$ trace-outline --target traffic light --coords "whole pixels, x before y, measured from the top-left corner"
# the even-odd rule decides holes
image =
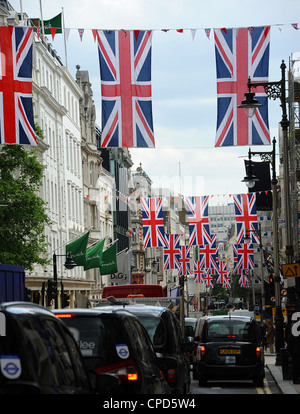
[[[272,273],[269,277],[269,283],[271,284],[275,283],[274,282],[275,275],[273,274]]]
[[[40,303],[40,292],[38,291],[33,291],[32,298],[32,302],[38,304]]]
[[[63,293],[62,300],[62,308],[68,307],[70,304],[70,295],[65,293]]]
[[[57,296],[57,283],[53,280],[48,280],[47,285],[47,305],[50,306],[52,305],[51,301],[54,300],[56,300]]]

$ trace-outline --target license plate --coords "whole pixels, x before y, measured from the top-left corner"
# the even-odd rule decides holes
[[[235,364],[236,362],[236,356],[233,356],[229,355],[231,356],[226,355],[225,358],[225,363],[228,364]]]
[[[223,355],[240,355],[241,353],[241,349],[220,349],[220,354]]]

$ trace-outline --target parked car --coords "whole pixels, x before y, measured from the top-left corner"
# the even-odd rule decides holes
[[[97,373],[106,373],[113,374],[119,377],[120,381],[119,393],[142,394],[163,394],[170,393],[170,388],[160,370],[153,346],[144,327],[136,316],[123,309],[93,308],[87,309],[58,310],[53,311],[57,317],[65,322],[79,346],[87,367],[92,377]]]
[[[93,387],[79,349],[73,337],[63,322],[59,320],[49,311],[43,307],[27,302],[0,303],[1,326],[0,345],[0,394],[88,394],[102,391],[109,392],[115,391],[120,383],[116,376],[98,375],[97,388]]]
[[[198,380],[200,385],[205,385],[208,379],[245,379],[250,378],[257,386],[262,386],[265,374],[264,369],[264,357],[263,348],[261,344],[259,330],[255,320],[253,318],[241,316],[221,315],[223,316],[213,316],[199,319],[195,335],[195,340],[197,343],[197,349],[195,365],[195,376]]]
[[[193,367],[194,357],[194,352],[196,348],[194,341],[195,332],[198,320],[199,319],[195,318],[185,317],[185,341],[187,346],[186,347],[186,353],[189,363],[190,368],[192,371]]]
[[[186,354],[186,350],[179,322],[174,312],[164,307],[139,304],[125,305],[126,310],[137,316],[146,329],[152,342],[159,361],[159,365],[163,372],[170,386],[172,393],[188,393],[190,388],[190,380],[189,363]],[[121,306],[118,305],[108,306],[106,307],[113,310]]]

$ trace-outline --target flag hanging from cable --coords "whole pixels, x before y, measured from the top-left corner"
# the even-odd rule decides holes
[[[217,82],[217,126],[215,146],[264,145],[270,145],[270,139],[268,117],[268,99],[262,86],[255,88],[255,97],[263,106],[257,109],[253,117],[249,119],[242,110],[237,108],[244,99],[244,93],[248,91],[247,86],[249,76],[252,82],[268,82],[269,72],[270,25],[266,27],[243,28],[223,29],[214,29]]]
[[[147,198],[141,197],[142,213],[143,235],[144,244],[144,248],[151,247],[163,247],[166,245],[164,229],[164,225],[162,205],[162,197],[152,198]]]
[[[178,273],[178,276],[189,275],[191,274],[190,263],[190,252],[191,246],[181,246],[180,249],[180,254],[179,261],[180,265]]]
[[[121,31],[97,31],[96,36],[98,43],[101,83],[102,109],[102,128],[101,147],[155,147],[153,127],[152,110],[151,65],[152,31]]]
[[[190,238],[189,245],[204,245],[210,242],[211,240],[209,228],[208,208],[209,200],[209,196],[197,196],[193,197],[185,197],[185,205],[188,215]]]
[[[0,29],[0,124],[0,144],[18,144],[37,145],[34,123],[32,100],[32,60],[33,28],[25,27],[1,26]]]
[[[180,254],[180,241],[181,235],[175,234],[165,234],[165,239],[166,245],[164,248],[164,270],[171,269],[178,269],[180,266],[179,260]]]
[[[235,211],[236,219],[237,233],[237,243],[239,244],[244,242],[244,238],[247,234],[251,237],[251,242],[255,242],[259,243],[259,237],[256,233],[258,226],[256,207],[256,193],[247,193],[245,194],[233,195]]]

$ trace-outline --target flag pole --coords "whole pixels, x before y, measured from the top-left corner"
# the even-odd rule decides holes
[[[20,0],[20,5],[21,15],[21,19],[23,22],[23,9],[22,0]]]
[[[64,17],[64,9],[62,6],[62,20],[64,36],[64,41],[65,53],[66,67],[68,70],[68,60],[67,55],[66,38],[65,22]]]
[[[40,10],[41,16],[42,32],[42,39],[43,43],[45,41],[44,36],[45,36],[44,29],[43,15],[42,8],[42,0],[40,0]]]
[[[51,254],[51,255],[56,251],[68,244],[71,243],[76,240],[80,237],[82,236],[80,236],[75,236],[74,239],[70,240],[67,241],[49,253],[48,256]],[[90,231],[93,227],[92,225],[88,230],[81,235],[83,236],[85,234]]]

